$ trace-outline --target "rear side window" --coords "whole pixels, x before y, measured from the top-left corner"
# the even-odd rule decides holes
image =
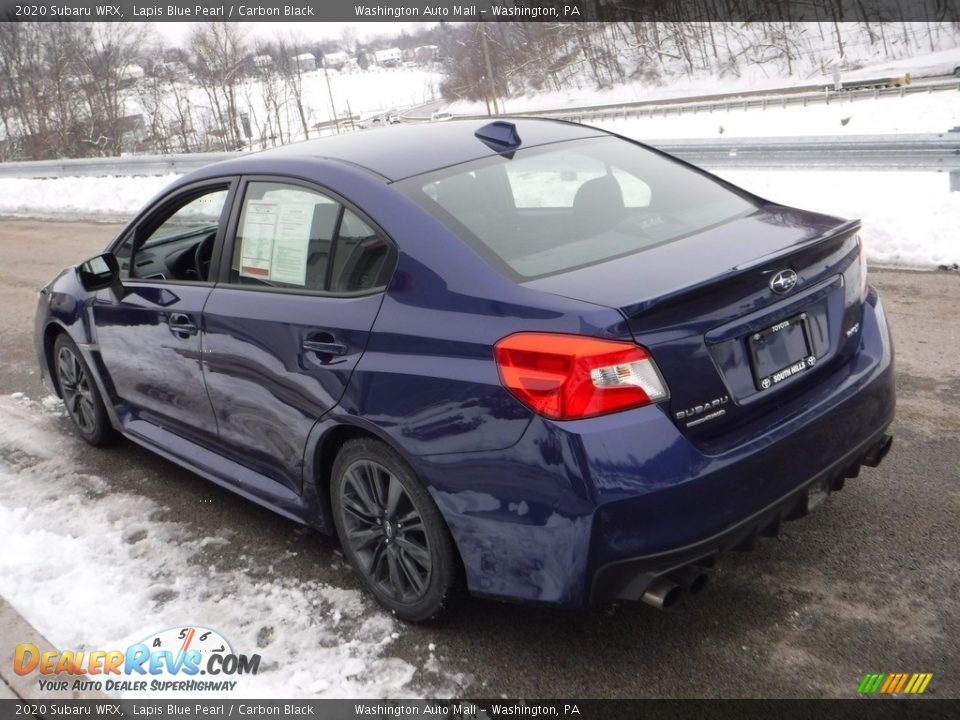
[[[755,210],[755,202],[705,175],[652,151],[616,138],[601,138],[520,150],[511,158],[495,156],[399,182],[405,193],[439,218],[501,270],[520,279],[530,279],[599,263],[680,239]]]
[[[339,293],[356,292],[379,285],[390,254],[386,244],[369,225],[350,209],[345,209],[341,221],[331,278],[330,291]]]
[[[323,193],[297,185],[271,182],[251,182],[247,187],[240,214],[231,267],[230,282],[235,284],[342,293],[361,292],[385,286],[395,257],[390,246],[352,210]]]

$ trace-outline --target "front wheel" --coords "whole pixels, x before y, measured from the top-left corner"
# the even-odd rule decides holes
[[[459,594],[461,583],[461,566],[452,538],[432,498],[404,461],[388,446],[374,439],[357,439],[346,442],[335,459],[332,475],[331,499],[335,524],[345,555],[381,605],[408,622],[426,622],[439,616]]]
[[[107,444],[116,438],[116,434],[109,422],[106,409],[91,373],[76,344],[64,333],[57,337],[54,346],[54,367],[62,398],[73,424],[82,438],[92,445],[99,446]]]

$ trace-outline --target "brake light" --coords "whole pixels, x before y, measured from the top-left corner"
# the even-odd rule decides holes
[[[632,343],[574,335],[538,333],[518,333],[502,339],[494,345],[494,353],[502,384],[519,400],[537,413],[552,419],[566,420],[584,418],[654,403],[669,398],[667,388],[653,360],[646,349]]]
[[[867,263],[865,247],[859,235],[857,237],[858,257],[860,280],[860,298],[862,303],[866,300],[869,289],[867,275]]]

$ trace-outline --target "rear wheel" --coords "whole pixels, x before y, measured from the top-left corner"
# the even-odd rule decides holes
[[[356,439],[345,443],[334,461],[331,492],[334,520],[345,555],[379,602],[402,619],[412,622],[425,622],[438,617],[459,594],[461,573],[459,558],[449,532],[433,500],[409,467],[392,449],[374,439]]]
[[[91,373],[76,344],[65,334],[59,334],[54,345],[54,369],[63,400],[69,415],[81,437],[93,446],[105,445],[115,439],[116,434],[109,422],[106,409]]]

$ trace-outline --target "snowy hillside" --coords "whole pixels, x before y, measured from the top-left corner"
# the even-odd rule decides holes
[[[696,35],[696,27],[658,34],[655,49],[631,39],[620,28],[609,26],[595,30],[597,44],[608,43],[615,60],[607,58],[607,66],[614,62],[623,71],[623,79],[592,72],[588,59],[571,58],[565,67],[552,73],[562,78],[535,88],[523,73],[513,74],[499,98],[509,113],[568,107],[629,102],[808,85],[832,86],[835,67],[845,81],[909,72],[918,77],[949,74],[960,65],[960,28],[922,23],[878,24],[871,29],[856,23],[841,23],[838,37],[827,24],[796,23],[777,37],[769,27],[749,27],[717,22],[703,38]],[[455,114],[478,114],[486,111],[485,101],[454,100],[447,108]],[[771,26],[758,22],[754,26]]]

